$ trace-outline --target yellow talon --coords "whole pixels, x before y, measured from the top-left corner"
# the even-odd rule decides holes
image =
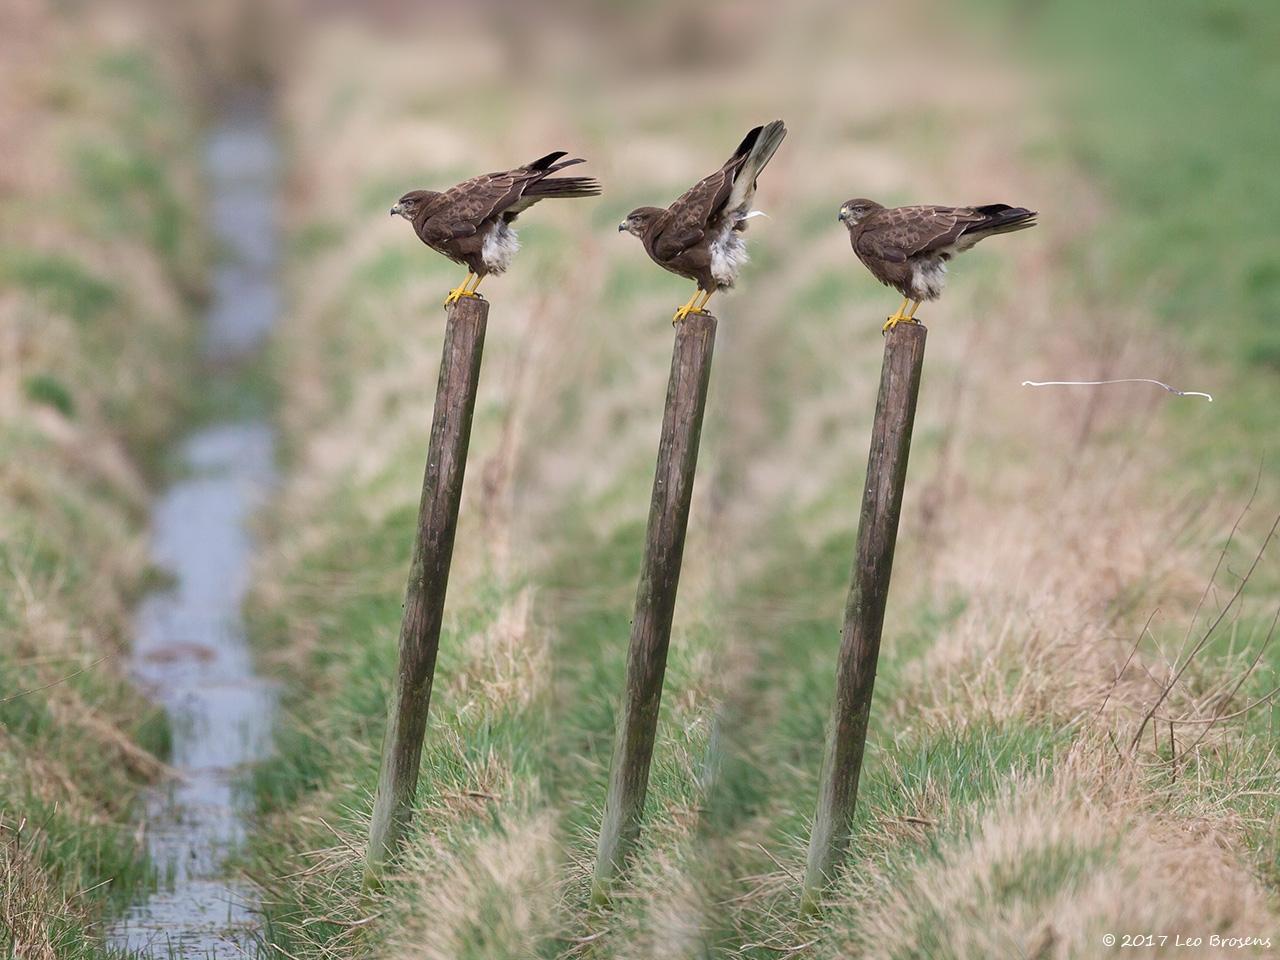
[[[704,308],[713,293],[709,291],[695,290],[689,301],[678,309],[673,316],[672,325],[676,326],[685,319],[690,313],[702,314],[706,312]]]
[[[693,304],[701,292],[695,289],[694,293],[686,303],[676,310],[673,316],[672,325],[675,326],[684,320],[694,309]]]
[[[886,333],[900,323],[917,323],[913,316],[920,305],[920,301],[912,301],[905,296],[902,303],[892,316],[888,317],[882,328],[882,333]],[[905,313],[908,303],[912,303],[910,311]]]
[[[919,324],[920,321],[908,316],[890,316],[882,327],[882,332],[886,333],[899,324]]]
[[[447,309],[448,306],[464,297],[474,297],[478,296],[474,291],[479,282],[483,278],[471,272],[469,272],[463,282],[457,287],[451,290],[444,300],[444,305]],[[475,281],[475,286],[470,285],[474,277]]]

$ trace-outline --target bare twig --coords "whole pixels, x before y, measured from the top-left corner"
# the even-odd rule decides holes
[[[31,694],[40,692],[70,681],[76,677],[87,672],[111,657],[110,653],[95,660],[86,666],[68,675],[41,686],[21,691],[15,694],[0,700],[0,705],[14,701]]]
[[[1253,672],[1271,641],[1274,635],[1277,625],[1280,620],[1280,609],[1278,607],[1267,634],[1256,655],[1246,671],[1241,676],[1229,695],[1222,701],[1219,712],[1205,728],[1197,739],[1186,752],[1193,752],[1205,738],[1212,729],[1214,724],[1224,719],[1222,712],[1231,701],[1235,694]]]
[[[1142,641],[1147,634],[1154,617],[1159,613],[1159,608],[1155,608],[1148,617],[1133,646],[1128,656],[1118,672],[1111,686],[1099,707],[1096,715],[1100,715],[1117,687],[1120,681],[1134,657]]]
[[[1246,502],[1234,522],[1213,569],[1198,600],[1179,648],[1178,658],[1182,657],[1204,604],[1215,585],[1218,575],[1239,530],[1240,525],[1251,509],[1259,491],[1264,463],[1260,462],[1254,485]]]
[[[555,936],[551,938],[559,942],[568,943],[578,945],[588,944],[604,936],[609,932],[609,928],[605,928],[595,933],[579,937],[571,937]]]
[[[330,916],[312,917],[306,918],[300,923],[303,927],[319,923],[323,923],[348,928],[356,928],[364,926],[380,918],[381,913],[375,913],[358,920],[349,921]]]
[[[775,866],[794,881],[799,882],[800,876],[789,869],[784,865],[769,851],[765,848],[763,844],[757,843],[756,845]]]
[[[1258,550],[1248,570],[1243,577],[1229,600],[1187,656],[1144,717],[1130,744],[1130,750],[1134,749],[1140,741],[1146,725],[1154,716],[1160,706],[1168,696],[1197,655],[1207,644],[1228,613],[1236,604],[1260,562],[1268,545],[1280,526],[1280,515],[1278,515]]]

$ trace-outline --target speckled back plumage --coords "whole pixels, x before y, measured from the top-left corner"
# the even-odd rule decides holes
[[[986,237],[1028,228],[1035,225],[1036,211],[1000,204],[965,207],[926,205],[886,208],[871,200],[849,200],[842,208],[841,220],[846,219],[853,249],[858,258],[877,279],[913,300],[936,300],[944,288],[948,260]],[[847,220],[845,211],[856,212]]]

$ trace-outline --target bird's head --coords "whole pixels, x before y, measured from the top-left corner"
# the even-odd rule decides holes
[[[838,214],[838,220],[851,228],[873,211],[883,209],[882,205],[874,201],[863,198],[847,200],[841,207]]]
[[[404,194],[389,211],[392,216],[400,216],[411,222],[418,211],[440,194],[433,191],[423,190],[416,190]]]
[[[627,232],[641,238],[649,226],[657,216],[663,212],[660,208],[652,207],[639,207],[631,212],[618,226],[618,232]]]

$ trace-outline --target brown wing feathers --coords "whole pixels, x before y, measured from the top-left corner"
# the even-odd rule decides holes
[[[841,208],[840,218],[846,222],[855,254],[877,279],[913,299],[936,299],[942,293],[947,261],[989,236],[1026,229],[1036,224],[1036,211],[1001,203],[969,207],[913,206],[886,208],[872,201],[858,199],[849,201]]]
[[[652,255],[664,265],[691,248],[708,241],[723,225],[725,216],[738,217],[745,213],[755,189],[755,181],[785,136],[786,130],[782,121],[774,121],[766,125],[757,126],[750,131],[720,169],[698,182],[668,207],[670,215],[650,241]]]
[[[484,221],[500,215],[509,222],[540,199],[599,196],[600,186],[594,178],[584,177],[553,178],[549,175],[565,168],[585,161],[579,158],[557,162],[566,151],[556,151],[519,168],[476,177],[459,184],[444,193],[438,201],[423,209],[419,235],[428,242],[473,234]]]
[[[992,204],[976,207],[958,207],[919,206],[882,209],[868,216],[857,232],[854,245],[887,260],[900,262],[910,257],[946,250],[958,244],[963,248],[987,236],[1024,229],[1035,225],[1036,212],[1004,204]]]

